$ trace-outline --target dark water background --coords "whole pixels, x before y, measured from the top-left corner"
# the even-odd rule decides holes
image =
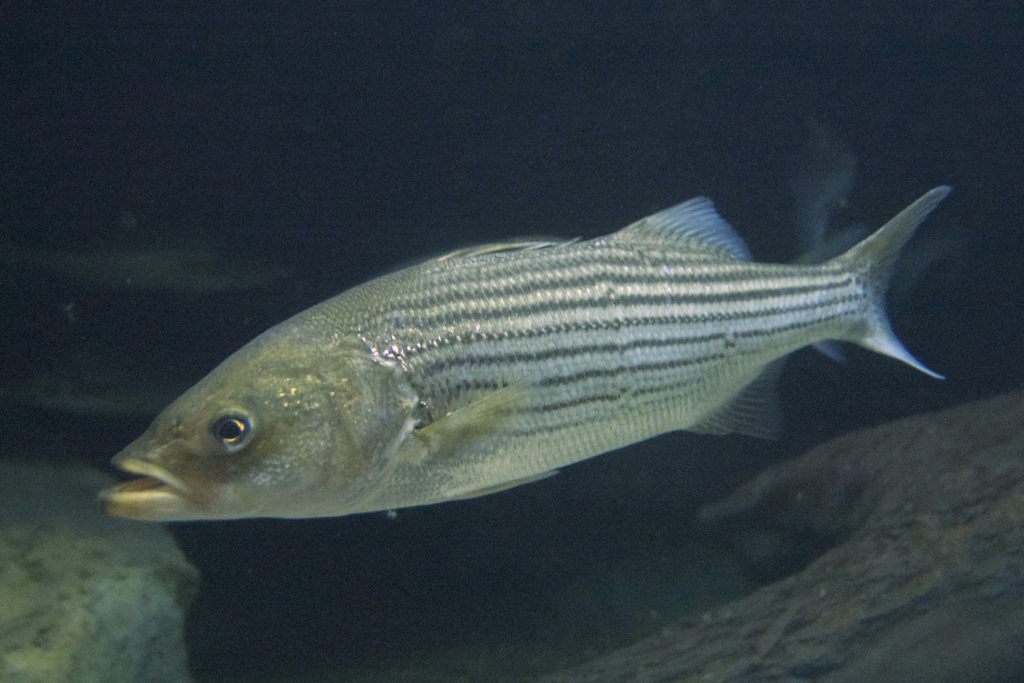
[[[858,160],[857,184],[838,220],[882,223],[935,184],[952,183],[955,191],[918,234],[941,254],[893,296],[894,327],[915,356],[950,379],[940,383],[889,360],[853,348],[843,366],[808,351],[796,354],[784,377],[787,429],[779,443],[673,434],[571,468],[546,482],[475,501],[351,518],[174,525],[174,532],[206,582],[188,624],[192,666],[199,679],[374,666],[417,654],[478,649],[492,653],[543,642],[571,661],[665,625],[652,611],[682,609],[669,578],[706,540],[693,512],[769,463],[851,429],[1006,391],[1024,385],[1021,352],[1024,243],[1020,218],[1024,149],[1024,12],[1011,2],[658,2],[642,3],[456,2],[115,2],[6,2],[0,10],[0,249],[99,251],[203,243],[228,261],[293,267],[272,289],[206,294],[85,288],[77,281],[7,269],[0,276],[0,355],[5,382],[87,349],[117,365],[145,368],[184,388],[257,333],[289,315],[383,272],[461,246],[522,236],[598,236],[696,194],[709,194],[762,261],[796,257],[791,184],[811,120],[838,130]],[[3,455],[74,456],[102,466],[147,425],[149,417],[100,417],[22,405],[8,395],[3,402]],[[602,576],[632,577],[637,596],[596,597]]]

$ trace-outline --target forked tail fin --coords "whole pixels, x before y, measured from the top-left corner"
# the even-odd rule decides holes
[[[864,336],[856,341],[861,346],[899,360],[933,377],[943,380],[943,376],[929,369],[912,356],[896,337],[885,314],[885,294],[893,265],[902,247],[910,238],[918,226],[951,191],[951,187],[943,185],[933,189],[908,206],[875,232],[835,259],[863,279],[872,305],[868,315]]]

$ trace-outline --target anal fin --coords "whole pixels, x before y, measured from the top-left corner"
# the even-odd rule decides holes
[[[734,433],[760,438],[775,439],[781,435],[782,427],[782,416],[777,386],[779,375],[785,363],[785,356],[772,362],[765,366],[758,375],[731,400],[696,424],[685,429],[692,432],[720,435]]]

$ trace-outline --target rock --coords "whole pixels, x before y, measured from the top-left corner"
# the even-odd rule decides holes
[[[185,559],[163,526],[130,523],[102,515],[95,502],[96,491],[105,484],[98,474],[80,466],[0,460],[0,630],[0,683],[73,683],[109,682],[182,683],[189,680],[183,633],[183,615],[198,586],[198,573]]]
[[[1024,393],[1016,393],[845,435],[763,473],[724,501],[704,509],[701,516],[738,533],[756,523],[759,529],[749,547],[754,562],[771,543],[782,550],[807,533],[835,543],[803,570],[764,587],[750,595],[626,648],[539,680],[554,683],[810,681],[832,683],[879,680],[895,683],[1011,682],[1024,679]]]

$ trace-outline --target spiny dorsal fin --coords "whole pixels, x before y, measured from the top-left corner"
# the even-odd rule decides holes
[[[529,251],[558,246],[572,242],[577,240],[562,241],[550,240],[532,240],[530,241],[522,241],[488,244],[462,248],[432,259],[435,262],[439,262],[488,254],[517,251]]]
[[[706,197],[696,197],[639,220],[616,233],[617,238],[635,241],[686,241],[699,250],[707,251],[709,246],[717,253],[722,253],[740,261],[753,261],[752,256],[747,246],[731,225],[716,212],[713,201]]]

